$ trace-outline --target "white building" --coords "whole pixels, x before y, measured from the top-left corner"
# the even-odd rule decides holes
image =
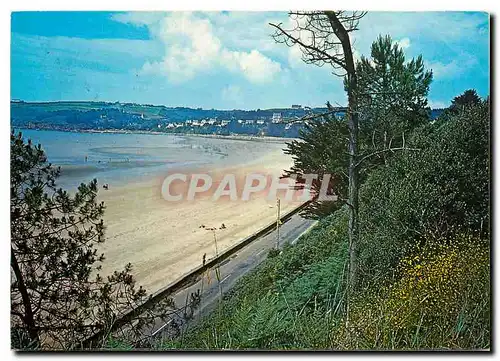
[[[282,114],[280,113],[273,113],[272,119],[272,123],[278,123],[282,122],[283,118],[282,119]]]

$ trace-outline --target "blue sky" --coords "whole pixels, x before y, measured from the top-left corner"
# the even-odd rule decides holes
[[[176,12],[172,13],[148,12],[19,12],[12,15],[11,70],[11,98],[30,101],[81,100],[115,101],[225,109],[250,109],[286,106],[297,104],[316,106],[327,102],[345,104],[346,100],[341,79],[331,74],[331,69],[304,64],[300,58],[300,50],[274,43],[268,22],[290,22],[286,12]],[[362,19],[353,39],[356,56],[369,55],[370,46],[379,34],[388,34],[403,47],[408,58],[422,54],[427,67],[435,73],[428,100],[433,107],[447,106],[452,98],[469,88],[475,88],[481,96],[489,95],[489,18],[487,13],[439,12],[370,12]]]

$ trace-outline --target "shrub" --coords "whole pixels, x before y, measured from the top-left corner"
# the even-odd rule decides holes
[[[464,349],[489,347],[490,311],[489,256],[489,245],[478,238],[470,236],[460,236],[450,239],[429,239],[423,247],[415,247],[413,254],[401,260],[396,281],[378,291],[373,286],[354,301],[349,316],[349,323],[344,323],[336,332],[336,345],[341,348],[398,349],[420,349],[455,348]]]
[[[477,106],[467,108],[462,112],[437,125],[428,125],[418,130],[409,141],[409,146],[421,150],[400,152],[389,163],[388,167],[381,167],[370,175],[360,194],[360,223],[361,227],[360,262],[360,272],[366,283],[386,278],[401,259],[409,253],[413,244],[427,235],[439,238],[463,232],[472,232],[487,239],[489,231],[489,104],[483,103]]]

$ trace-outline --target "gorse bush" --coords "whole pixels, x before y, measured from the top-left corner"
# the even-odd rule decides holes
[[[490,291],[489,278],[489,245],[476,237],[463,235],[447,239],[428,239],[424,246],[415,248],[413,254],[401,260],[395,281],[379,290],[375,285],[363,293],[353,304],[348,321],[343,322],[341,327],[335,331],[335,343],[339,348],[398,349],[475,348],[489,348]]]
[[[395,309],[400,307],[402,303],[412,304],[421,303],[425,310],[425,322],[430,323],[436,318],[442,321],[450,315],[456,315],[466,306],[462,302],[464,296],[478,302],[483,292],[488,290],[488,280],[487,276],[489,272],[489,256],[487,244],[477,238],[462,236],[458,239],[430,240],[422,247],[416,247],[415,256],[406,257],[401,262],[401,279],[394,285],[391,295]],[[395,322],[394,328],[406,327],[406,320],[411,321],[411,313],[408,306],[405,318]]]

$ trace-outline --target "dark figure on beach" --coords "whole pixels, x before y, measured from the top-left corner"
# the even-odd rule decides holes
[[[109,189],[109,183],[108,185],[107,183],[103,185],[103,188],[107,190]]]

